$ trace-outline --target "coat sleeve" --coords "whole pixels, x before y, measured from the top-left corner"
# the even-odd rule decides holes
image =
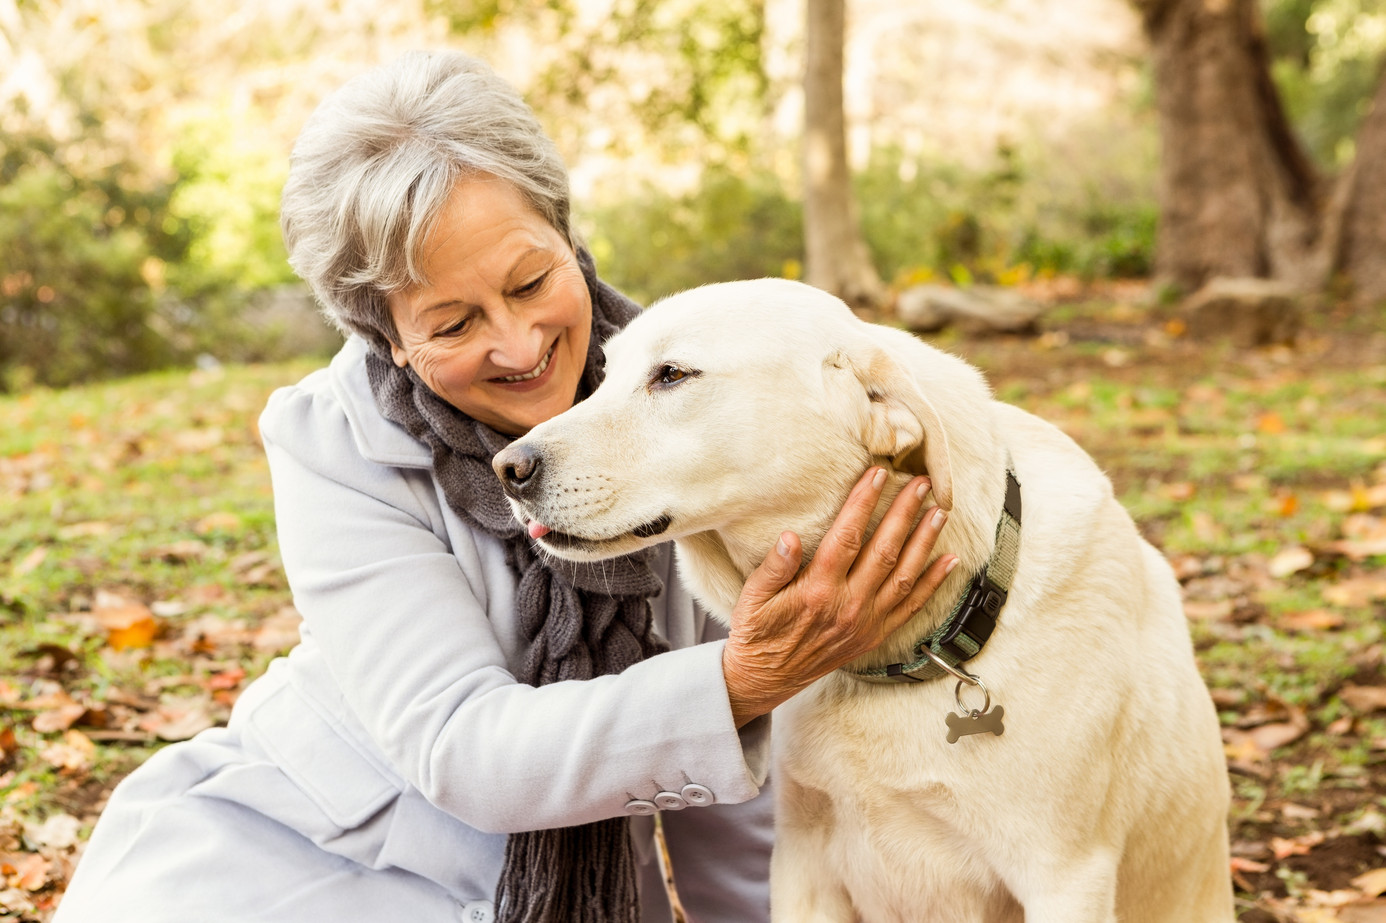
[[[277,391],[260,422],[273,480],[281,556],[306,630],[330,673],[329,707],[345,709],[398,775],[437,806],[478,830],[500,833],[580,824],[627,813],[627,803],[695,783],[710,790],[717,805],[753,799],[765,777],[764,719],[739,734],[734,725],[721,668],[722,642],[705,643],[659,655],[615,675],[536,688],[515,682],[477,590],[431,519],[432,483],[425,473],[366,461],[356,452],[345,414],[329,390],[299,387]]]
[[[679,897],[691,923],[753,923],[769,920],[769,872],[773,835],[774,795],[772,778],[765,779],[758,797],[738,804],[717,804],[706,810],[663,814],[662,825]],[[743,731],[749,752],[762,753],[757,747],[768,749],[769,716],[752,721]],[[713,643],[726,638],[726,628],[709,618],[703,636],[705,643]]]

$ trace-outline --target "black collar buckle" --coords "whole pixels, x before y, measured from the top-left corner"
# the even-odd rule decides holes
[[[990,580],[984,570],[974,577],[968,589],[966,598],[948,631],[937,640],[935,647],[961,662],[975,655],[985,644],[995,629],[997,618],[1008,597],[1008,592]],[[966,636],[973,644],[971,651],[958,644],[959,636]]]

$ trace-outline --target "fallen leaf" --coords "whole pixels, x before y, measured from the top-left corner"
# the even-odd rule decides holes
[[[1339,690],[1338,694],[1342,701],[1355,711],[1364,714],[1379,710],[1386,710],[1386,687],[1378,686],[1366,686],[1348,685]]]
[[[223,511],[210,514],[197,522],[194,526],[194,532],[199,535],[205,535],[216,532],[236,533],[242,530],[243,522],[239,516],[230,512]]]
[[[1256,421],[1256,429],[1263,434],[1276,435],[1283,434],[1287,428],[1283,419],[1279,414],[1272,412],[1262,414]]]
[[[40,733],[52,733],[69,729],[87,712],[87,706],[72,699],[66,691],[58,690],[57,692],[30,700],[23,707],[38,711],[31,723],[34,730]]]
[[[12,571],[12,576],[17,577],[23,576],[31,572],[41,565],[48,555],[48,546],[41,545],[34,548],[15,565]]]
[[[1224,621],[1230,618],[1235,608],[1233,601],[1224,599],[1211,601],[1195,600],[1185,600],[1184,607],[1186,617],[1193,620],[1202,621]]]
[[[1299,612],[1288,613],[1277,618],[1276,622],[1277,626],[1283,629],[1295,631],[1317,631],[1338,629],[1344,626],[1345,620],[1341,614],[1327,609],[1316,609]]]
[[[161,560],[169,563],[182,564],[201,560],[209,555],[213,549],[203,542],[192,539],[187,539],[163,545],[150,549],[144,553],[145,560]]]
[[[1341,923],[1386,923],[1386,900],[1378,899],[1370,901],[1364,901],[1346,905],[1338,910],[1338,917]]]
[[[6,876],[8,885],[30,892],[41,890],[46,884],[51,861],[36,853],[26,853],[15,857],[10,864],[14,871]]]
[[[158,631],[158,622],[150,609],[142,604],[132,603],[124,605],[93,609],[93,617],[107,633],[107,643],[117,651],[150,647]]]
[[[25,839],[42,848],[67,849],[76,845],[80,839],[81,820],[71,815],[59,812],[50,816],[41,823],[24,825],[24,833]]]
[[[1184,502],[1193,499],[1197,492],[1197,485],[1192,482],[1184,481],[1164,483],[1159,489],[1160,496],[1166,499],[1178,502]]]
[[[1279,551],[1268,563],[1268,571],[1273,578],[1282,579],[1309,568],[1314,564],[1314,555],[1310,550],[1301,546],[1290,546]]]
[[[1295,515],[1299,508],[1299,503],[1298,496],[1293,493],[1284,493],[1277,496],[1273,502],[1273,507],[1276,513],[1283,518],[1287,518]]]
[[[113,528],[112,523],[100,521],[88,521],[65,526],[58,531],[58,536],[65,541],[82,538],[100,537],[109,534]]]
[[[1271,850],[1276,859],[1281,860],[1297,855],[1306,855],[1315,847],[1321,844],[1325,838],[1325,834],[1321,831],[1315,831],[1298,837],[1290,838],[1272,837],[1270,841]]]
[[[300,627],[303,617],[291,606],[287,606],[263,621],[255,632],[252,643],[256,650],[274,652],[288,651],[300,642]]]
[[[215,722],[209,713],[210,702],[200,699],[179,699],[171,698],[162,702],[156,710],[139,721],[138,727],[154,734],[161,739],[171,741],[188,739],[205,730],[214,726]]]
[[[1386,599],[1386,577],[1378,576],[1361,576],[1341,581],[1323,589],[1322,594],[1325,600],[1331,604],[1342,608],[1359,609],[1366,607],[1375,601]]]
[[[1367,896],[1375,898],[1386,892],[1386,867],[1369,871],[1352,879],[1351,884]]]
[[[82,732],[75,730],[68,730],[60,741],[44,748],[40,753],[41,759],[58,769],[73,772],[83,772],[90,769],[95,753],[95,743]]]
[[[1232,869],[1239,872],[1264,873],[1270,871],[1270,865],[1266,863],[1253,860],[1246,858],[1233,856],[1230,861]]]

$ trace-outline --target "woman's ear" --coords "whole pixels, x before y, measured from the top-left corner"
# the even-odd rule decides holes
[[[850,366],[868,399],[868,411],[862,425],[861,439],[864,446],[872,455],[890,458],[897,469],[912,474],[926,474],[930,477],[935,501],[941,509],[952,510],[951,474],[947,436],[938,413],[910,374],[883,349],[873,345],[864,349],[842,352],[836,361]]]
[[[408,366],[408,355],[400,345],[392,341],[390,344],[392,358],[397,367],[404,368]]]

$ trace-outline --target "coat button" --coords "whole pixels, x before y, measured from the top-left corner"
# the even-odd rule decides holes
[[[658,809],[657,805],[651,801],[639,799],[632,799],[626,803],[625,808],[626,812],[633,815],[651,815],[657,813]]]
[[[493,923],[495,918],[493,902],[481,900],[467,903],[462,909],[462,923]]]
[[[684,809],[688,804],[679,793],[667,791],[662,791],[657,794],[654,799],[655,803],[660,809],[668,811],[676,811]]]
[[[691,783],[682,787],[681,794],[683,799],[690,805],[701,807],[713,804],[716,800],[711,789],[695,783]]]

